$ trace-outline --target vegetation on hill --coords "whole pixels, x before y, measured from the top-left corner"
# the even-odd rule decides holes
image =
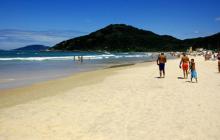
[[[190,39],[183,40],[183,44],[186,46],[193,46],[193,48],[204,48],[210,50],[220,50],[220,33],[216,33],[218,34],[215,34],[211,36],[206,37],[202,37],[198,38]]]
[[[62,42],[55,45],[51,50],[60,50],[83,51],[108,51],[125,52],[129,52],[134,51],[132,52],[140,51],[138,52],[147,51],[183,51],[191,46],[195,47],[200,47],[211,49],[215,49],[219,48],[218,43],[220,40],[220,34],[218,34],[208,37],[192,39],[182,40],[176,38],[168,35],[159,35],[154,33],[150,31],[147,31],[123,24],[113,24],[104,28],[85,36],[78,37],[68,40]]]

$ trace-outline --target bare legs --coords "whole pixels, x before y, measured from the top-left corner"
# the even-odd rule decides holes
[[[187,79],[188,77],[188,70],[183,70],[184,79]]]
[[[197,77],[196,79],[195,77],[196,83],[198,83]],[[192,81],[193,77],[192,79],[191,77],[191,83]]]
[[[220,74],[220,60],[218,60],[218,70]]]
[[[218,70],[220,74],[220,59],[218,62]]]
[[[165,70],[161,70],[160,73],[160,78],[165,78]]]

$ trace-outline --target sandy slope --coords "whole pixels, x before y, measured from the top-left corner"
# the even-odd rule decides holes
[[[0,97],[3,104],[0,110],[0,140],[71,140],[220,140],[220,75],[217,71],[216,62],[205,62],[200,58],[196,58],[197,68],[199,75],[199,84],[191,83],[186,80],[177,78],[182,76],[182,72],[178,67],[179,60],[170,60],[167,65],[167,75],[165,79],[158,79],[158,68],[156,65],[140,64],[123,68],[116,68],[87,73],[78,77],[78,81],[73,77],[65,79],[38,84],[28,88],[24,88],[10,91],[2,91]],[[16,103],[16,97],[19,101],[20,96],[23,99]],[[77,83],[82,83],[77,86],[70,86]],[[13,103],[11,103],[6,99],[13,99]],[[4,95],[11,92],[13,96]],[[42,96],[36,97],[37,92]],[[25,92],[25,96],[21,95]]]

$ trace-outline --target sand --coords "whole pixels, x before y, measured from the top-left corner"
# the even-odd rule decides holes
[[[17,89],[0,91],[0,140],[220,140],[220,75],[217,71],[217,61],[205,61],[200,57],[195,58],[197,66],[198,76],[199,83],[190,83],[189,80],[181,79],[182,75],[182,71],[178,68],[179,59],[169,60],[166,66],[167,72],[166,78],[162,79],[158,79],[158,66],[151,63],[144,63],[131,66],[107,69],[83,73],[66,78],[55,80]]]

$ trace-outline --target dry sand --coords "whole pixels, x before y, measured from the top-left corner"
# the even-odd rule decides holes
[[[0,140],[220,140],[220,75],[217,71],[217,61],[209,61],[205,62],[202,58],[198,57],[196,59],[199,83],[190,83],[189,80],[181,79],[182,75],[182,71],[178,68],[179,60],[169,60],[166,66],[167,72],[166,78],[162,79],[158,79],[158,66],[146,63],[120,68],[115,68],[83,73],[70,77],[66,78],[33,85],[29,87],[11,90],[0,91]]]

